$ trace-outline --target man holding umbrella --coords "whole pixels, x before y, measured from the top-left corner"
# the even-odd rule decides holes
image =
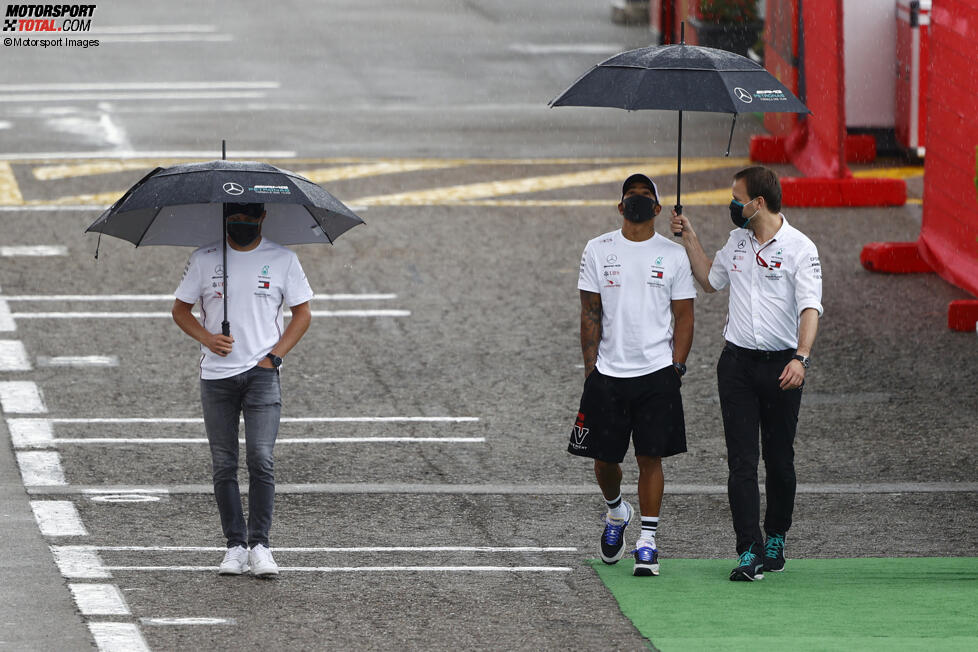
[[[236,576],[249,570],[257,577],[275,576],[279,571],[269,548],[268,536],[272,518],[274,497],[273,451],[280,421],[281,399],[279,369],[285,356],[296,345],[310,325],[312,291],[295,253],[261,236],[266,213],[263,203],[223,204],[228,246],[226,270],[220,241],[197,249],[191,256],[176,294],[171,316],[180,328],[201,345],[200,384],[204,420],[211,451],[214,491],[228,548],[218,572]],[[247,465],[249,472],[249,513],[246,525],[237,479],[239,419],[244,412]],[[224,299],[228,300],[226,320],[234,325],[231,335],[221,334]],[[283,331],[283,304],[290,307],[292,319]],[[194,317],[190,308],[200,301],[203,324]]]
[[[582,256],[578,286],[581,300],[581,341],[586,377],[579,410],[568,446],[569,453],[594,459],[594,472],[608,509],[600,546],[602,561],[614,565],[624,555],[624,530],[634,518],[633,507],[621,497],[621,463],[632,440],[639,469],[638,490],[642,529],[634,553],[634,576],[659,575],[658,549],[655,540],[664,487],[661,458],[686,452],[685,426],[680,387],[693,337],[695,289],[687,256],[682,247],[654,231],[654,218],[661,210],[656,184],[644,174],[633,174],[624,181],[618,212],[625,217],[621,228],[589,241]]]
[[[711,263],[687,217],[673,211],[672,231],[681,235],[696,279],[708,294],[730,286],[728,317],[723,331],[726,342],[717,367],[718,385],[728,458],[728,496],[734,525],[739,563],[730,573],[730,581],[762,580],[764,571],[783,571],[785,538],[791,524],[796,486],[793,446],[803,385],[821,313],[821,270],[818,252],[811,240],[788,223],[781,211],[781,186],[774,172],[764,167],[750,167],[734,175],[730,213],[735,228]],[[763,523],[766,538],[762,540],[758,478],[758,430],[766,469],[766,511]]]

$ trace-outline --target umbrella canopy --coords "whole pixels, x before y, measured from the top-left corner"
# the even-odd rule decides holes
[[[364,221],[323,188],[292,172],[259,162],[215,160],[210,162],[178,165],[167,168],[156,168],[134,186],[87,228],[85,232],[96,232],[121,238],[138,246],[153,245],[202,246],[223,239],[223,203],[264,203],[267,215],[262,227],[262,235],[279,244],[330,243],[349,229]]]
[[[711,48],[681,44],[636,49],[618,54],[598,64],[552,102],[550,106],[577,106],[610,107],[631,110],[650,109],[733,113],[756,112],[783,112],[810,113],[806,106],[762,66],[738,54]]]
[[[762,66],[738,54],[706,47],[685,45],[684,39],[679,45],[655,46],[623,52],[598,64],[551,102],[550,106],[583,106],[620,108],[628,110],[678,110],[677,181],[676,213],[682,213],[681,196],[682,123],[683,111],[721,112],[734,114],[727,149],[728,155],[738,112],[777,112],[810,113],[807,107]]]

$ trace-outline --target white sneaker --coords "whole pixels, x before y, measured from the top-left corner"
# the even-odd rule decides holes
[[[257,577],[264,577],[277,576],[279,573],[279,568],[272,556],[270,549],[262,544],[258,544],[250,550],[249,557],[252,573]]]
[[[219,570],[219,575],[239,575],[249,571],[249,557],[248,550],[242,546],[236,546],[228,548],[223,560],[220,565]]]

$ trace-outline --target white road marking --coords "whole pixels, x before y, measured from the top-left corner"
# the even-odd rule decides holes
[[[16,330],[16,324],[9,309],[9,305],[5,299],[0,298],[0,331],[8,332]]]
[[[283,417],[279,420],[283,423],[434,423],[466,423],[479,421],[479,417],[423,416],[401,416],[371,417],[367,416],[357,417]],[[163,417],[157,418],[135,417],[54,417],[48,420],[53,423],[67,423],[71,424],[88,423],[123,424],[141,423],[162,424],[203,424],[203,418],[189,417],[185,418]]]
[[[89,496],[89,499],[94,502],[111,503],[128,503],[151,502],[159,502],[162,498],[157,495],[151,495],[142,493],[122,494],[113,493],[115,494],[109,494],[94,496]]]
[[[229,42],[235,40],[232,34],[176,34],[154,35],[149,34],[143,35],[137,35],[102,36],[96,33],[91,36],[98,36],[100,44],[107,43],[144,43],[167,42]]]
[[[1,93],[28,92],[62,92],[110,90],[117,91],[171,90],[210,90],[219,89],[223,90],[234,89],[242,90],[273,89],[281,87],[278,81],[218,81],[208,82],[140,82],[92,83],[49,83],[4,85]]]
[[[103,622],[90,622],[88,625],[100,652],[150,652],[150,649],[144,639],[137,625],[129,623]]]
[[[15,319],[146,319],[172,318],[171,312],[21,312],[10,314]],[[321,310],[311,310],[312,317],[407,317],[411,315],[411,311],[403,310],[339,310],[335,311]],[[195,312],[195,317],[200,318]]]
[[[93,355],[91,356],[58,356],[54,357],[38,356],[36,360],[38,367],[115,367],[119,365],[119,360],[117,356],[105,356]]]
[[[44,451],[17,451],[16,457],[20,470],[24,487],[63,485],[67,484],[62,467],[59,453]]]
[[[279,568],[283,572],[309,572],[332,573],[371,572],[506,572],[512,573],[535,572],[571,572],[573,568],[550,566],[372,566],[350,567],[283,567]],[[108,571],[164,572],[213,572],[217,570],[218,566],[106,566]]]
[[[258,99],[266,97],[266,93],[262,91],[161,91],[157,92],[143,92],[121,93],[106,92],[86,93],[39,93],[6,95],[0,94],[0,103],[10,103],[29,102],[33,103],[50,102],[105,101],[179,101],[229,99]],[[106,154],[111,158],[111,153]]]
[[[615,54],[620,52],[625,48],[618,44],[602,43],[535,44],[523,43],[509,45],[509,50],[518,53],[536,55],[565,54],[591,54],[595,55],[606,54]]]
[[[73,502],[67,501],[36,500],[31,502],[32,509],[42,535],[47,536],[87,536],[88,533]]]
[[[47,448],[54,445],[53,431],[49,420],[45,419],[19,418],[7,418],[7,424],[14,449],[29,448]]]
[[[88,495],[104,495],[128,493],[129,494],[161,494],[165,495],[170,493],[168,488],[160,487],[151,487],[117,486],[112,487],[104,487],[83,489],[81,493]]]
[[[287,438],[281,437],[276,440],[276,445],[291,444],[361,443],[485,443],[486,439],[482,437],[442,437],[378,436],[376,437],[324,437],[302,438]],[[131,437],[67,437],[53,439],[49,445],[75,444],[208,444],[208,438],[150,437],[145,438]],[[239,443],[245,444],[245,438],[239,438]]]
[[[67,579],[98,579],[111,578],[111,574],[105,568],[97,552],[92,548],[73,546],[50,546],[56,564],[63,577]]]
[[[131,614],[125,599],[116,585],[107,584],[83,583],[85,584],[69,583],[69,588],[82,615],[87,616],[114,615],[122,616]]]
[[[162,294],[124,295],[10,295],[3,298],[8,301],[19,302],[109,302],[144,302],[165,301],[172,302],[175,297],[171,294]],[[397,294],[387,293],[366,293],[362,294],[315,294],[312,301],[358,301],[391,300],[399,298]]]
[[[171,159],[196,159],[211,160],[215,158],[215,153],[214,149],[204,150],[113,151],[44,152],[28,153],[0,153],[0,161],[64,160],[69,159],[157,159],[162,158]],[[237,159],[295,158],[296,152],[289,150],[235,150],[231,153]],[[58,207],[55,203],[51,207]]]
[[[140,624],[150,626],[172,626],[221,625],[232,625],[236,624],[236,619],[232,618],[192,617],[184,617],[182,618],[140,618]]]
[[[0,340],[0,371],[28,371],[32,368],[23,343],[17,340]]]
[[[9,129],[13,126],[11,122],[7,121],[0,120],[0,130],[4,130]]]
[[[67,247],[60,245],[22,245],[18,246],[0,246],[0,257],[41,257],[62,256],[67,255]]]
[[[496,553],[524,553],[577,552],[577,547],[503,546],[361,546],[357,547],[275,547],[274,552],[305,553],[364,553],[387,552],[463,552]],[[122,546],[82,545],[71,548],[81,550],[123,552],[223,552],[227,547],[209,546]]]
[[[135,34],[158,33],[213,33],[217,31],[217,27],[213,25],[199,24],[175,24],[171,25],[133,25],[100,27],[98,31],[102,34]]]
[[[0,383],[0,408],[6,413],[47,413],[40,390],[36,383],[28,381],[6,381]]]
[[[65,205],[54,203],[47,203],[35,205],[0,205],[0,212],[46,212],[69,211],[86,211],[99,212],[108,207],[108,204],[104,205],[88,204],[90,205]]]

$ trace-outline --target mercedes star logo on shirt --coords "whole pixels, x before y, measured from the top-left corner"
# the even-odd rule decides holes
[[[223,185],[223,189],[227,194],[232,195],[239,195],[243,194],[244,190],[242,186],[236,183],[232,182],[228,182]]]
[[[741,101],[745,103],[751,103],[753,98],[751,94],[746,90],[740,87],[736,87],[734,90],[736,97]]]

